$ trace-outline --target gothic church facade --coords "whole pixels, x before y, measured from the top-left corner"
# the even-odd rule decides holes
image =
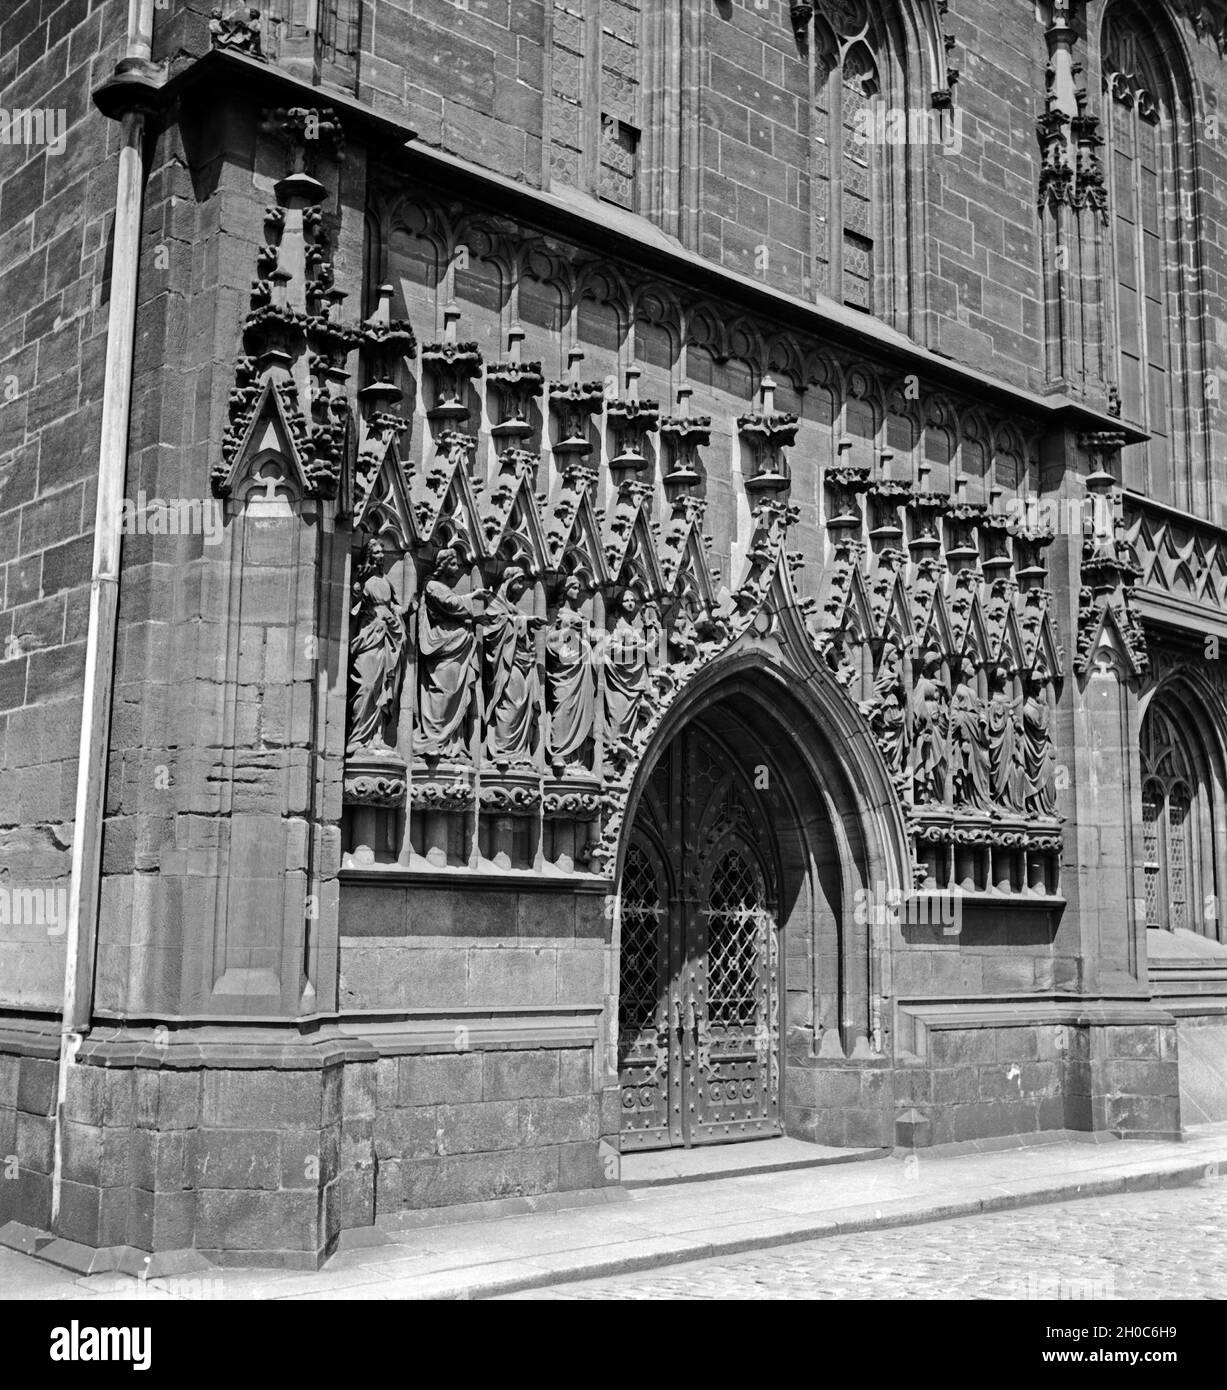
[[[0,152],[0,565],[0,1233],[82,1267],[260,1261],[314,1268],[348,1231],[458,1204],[567,1200],[617,1184],[633,1151],[773,1138],[873,1151],[1069,1130],[1145,1139],[1227,1116],[1227,650],[1227,440],[1219,388],[1227,372],[1226,8],[1220,1],[1050,0],[1001,7],[982,0],[272,0],[260,11],[206,0],[23,0],[0,25],[7,144]]]

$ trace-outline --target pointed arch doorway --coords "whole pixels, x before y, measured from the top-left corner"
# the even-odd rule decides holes
[[[662,754],[644,791],[629,839],[622,880],[619,1052],[623,1151],[767,1137],[781,1133],[781,1029],[780,876],[770,808],[760,793],[770,787],[770,768],[756,779],[724,737],[702,720],[684,728]]]
[[[635,767],[627,797],[618,858],[614,973],[618,1002],[610,1017],[609,1054],[619,1082],[622,1152],[766,1138],[783,1133],[815,1142],[843,1144],[846,1133],[885,1135],[891,1123],[885,1088],[870,1089],[855,1125],[836,1112],[851,1093],[862,1094],[857,1068],[882,1064],[890,1053],[893,1024],[883,983],[889,972],[889,940],[876,918],[858,905],[902,890],[912,875],[910,839],[891,778],[862,716],[793,623],[793,609],[786,603],[762,636],[751,636],[696,674],[665,714]]]

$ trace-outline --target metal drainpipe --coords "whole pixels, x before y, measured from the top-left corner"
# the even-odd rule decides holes
[[[143,205],[145,110],[142,100],[161,84],[151,62],[154,0],[130,0],[125,56],[95,99],[104,114],[118,118],[123,132],[118,164],[93,559],[73,839],[52,1176],[52,1226],[59,1216],[62,1181],[62,1122],[69,1071],[89,1025],[92,1009],[99,907],[101,845],[117,620],[119,566],[132,384],[137,282]]]

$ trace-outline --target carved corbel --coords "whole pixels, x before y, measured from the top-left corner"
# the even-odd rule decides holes
[[[700,449],[710,444],[711,420],[710,416],[693,416],[689,414],[689,401],[692,394],[691,388],[683,387],[678,390],[678,410],[676,414],[662,418],[659,426],[666,456],[663,479],[667,497],[673,503],[679,496],[692,493],[700,487],[703,477],[699,454]]]
[[[752,499],[773,500],[788,492],[791,482],[785,449],[794,444],[799,424],[796,414],[776,411],[774,407],[775,382],[767,375],[761,383],[761,408],[759,412],[738,416],[738,431],[749,447],[752,461],[752,470],[745,480],[745,486]]]
[[[660,411],[658,402],[651,400],[640,400],[638,394],[639,369],[633,367],[627,371],[627,393],[625,398],[609,401],[607,408],[607,418],[614,436],[615,446],[609,461],[615,484],[638,477],[648,468],[647,437],[660,425]]]
[[[583,359],[582,352],[571,350],[569,380],[551,382],[549,386],[549,405],[558,421],[559,437],[553,445],[553,453],[564,469],[572,462],[582,462],[592,451],[592,444],[589,434],[589,423],[593,415],[601,411],[605,398],[603,382],[597,381],[581,381],[578,368]]]
[[[317,176],[321,158],[341,159],[344,146],[343,129],[330,107],[290,107],[269,109],[262,112],[261,131],[277,139],[284,148],[287,164],[287,174],[273,186],[278,203],[287,208],[302,208],[316,206],[325,200],[328,191]]]
[[[497,452],[517,447],[535,431],[529,416],[531,404],[541,390],[544,380],[540,361],[524,362],[521,358],[521,345],[525,335],[523,329],[516,326],[509,331],[508,358],[489,364],[486,374],[487,382],[494,390],[498,403],[498,416],[491,428]]]
[[[469,383],[481,372],[482,356],[475,342],[457,342],[457,326],[459,311],[453,304],[444,309],[444,336],[442,341],[423,346],[421,355],[422,369],[431,379],[433,386],[433,403],[426,412],[431,421],[448,430],[460,429],[468,420],[471,413],[468,397]]]

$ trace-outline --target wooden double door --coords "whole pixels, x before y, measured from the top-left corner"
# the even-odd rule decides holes
[[[780,962],[777,883],[770,820],[754,786],[754,778],[770,777],[769,769],[739,769],[734,752],[698,725],[682,731],[662,756],[641,801],[632,830],[622,873],[619,1044],[623,1151],[753,1139],[780,1133]]]

